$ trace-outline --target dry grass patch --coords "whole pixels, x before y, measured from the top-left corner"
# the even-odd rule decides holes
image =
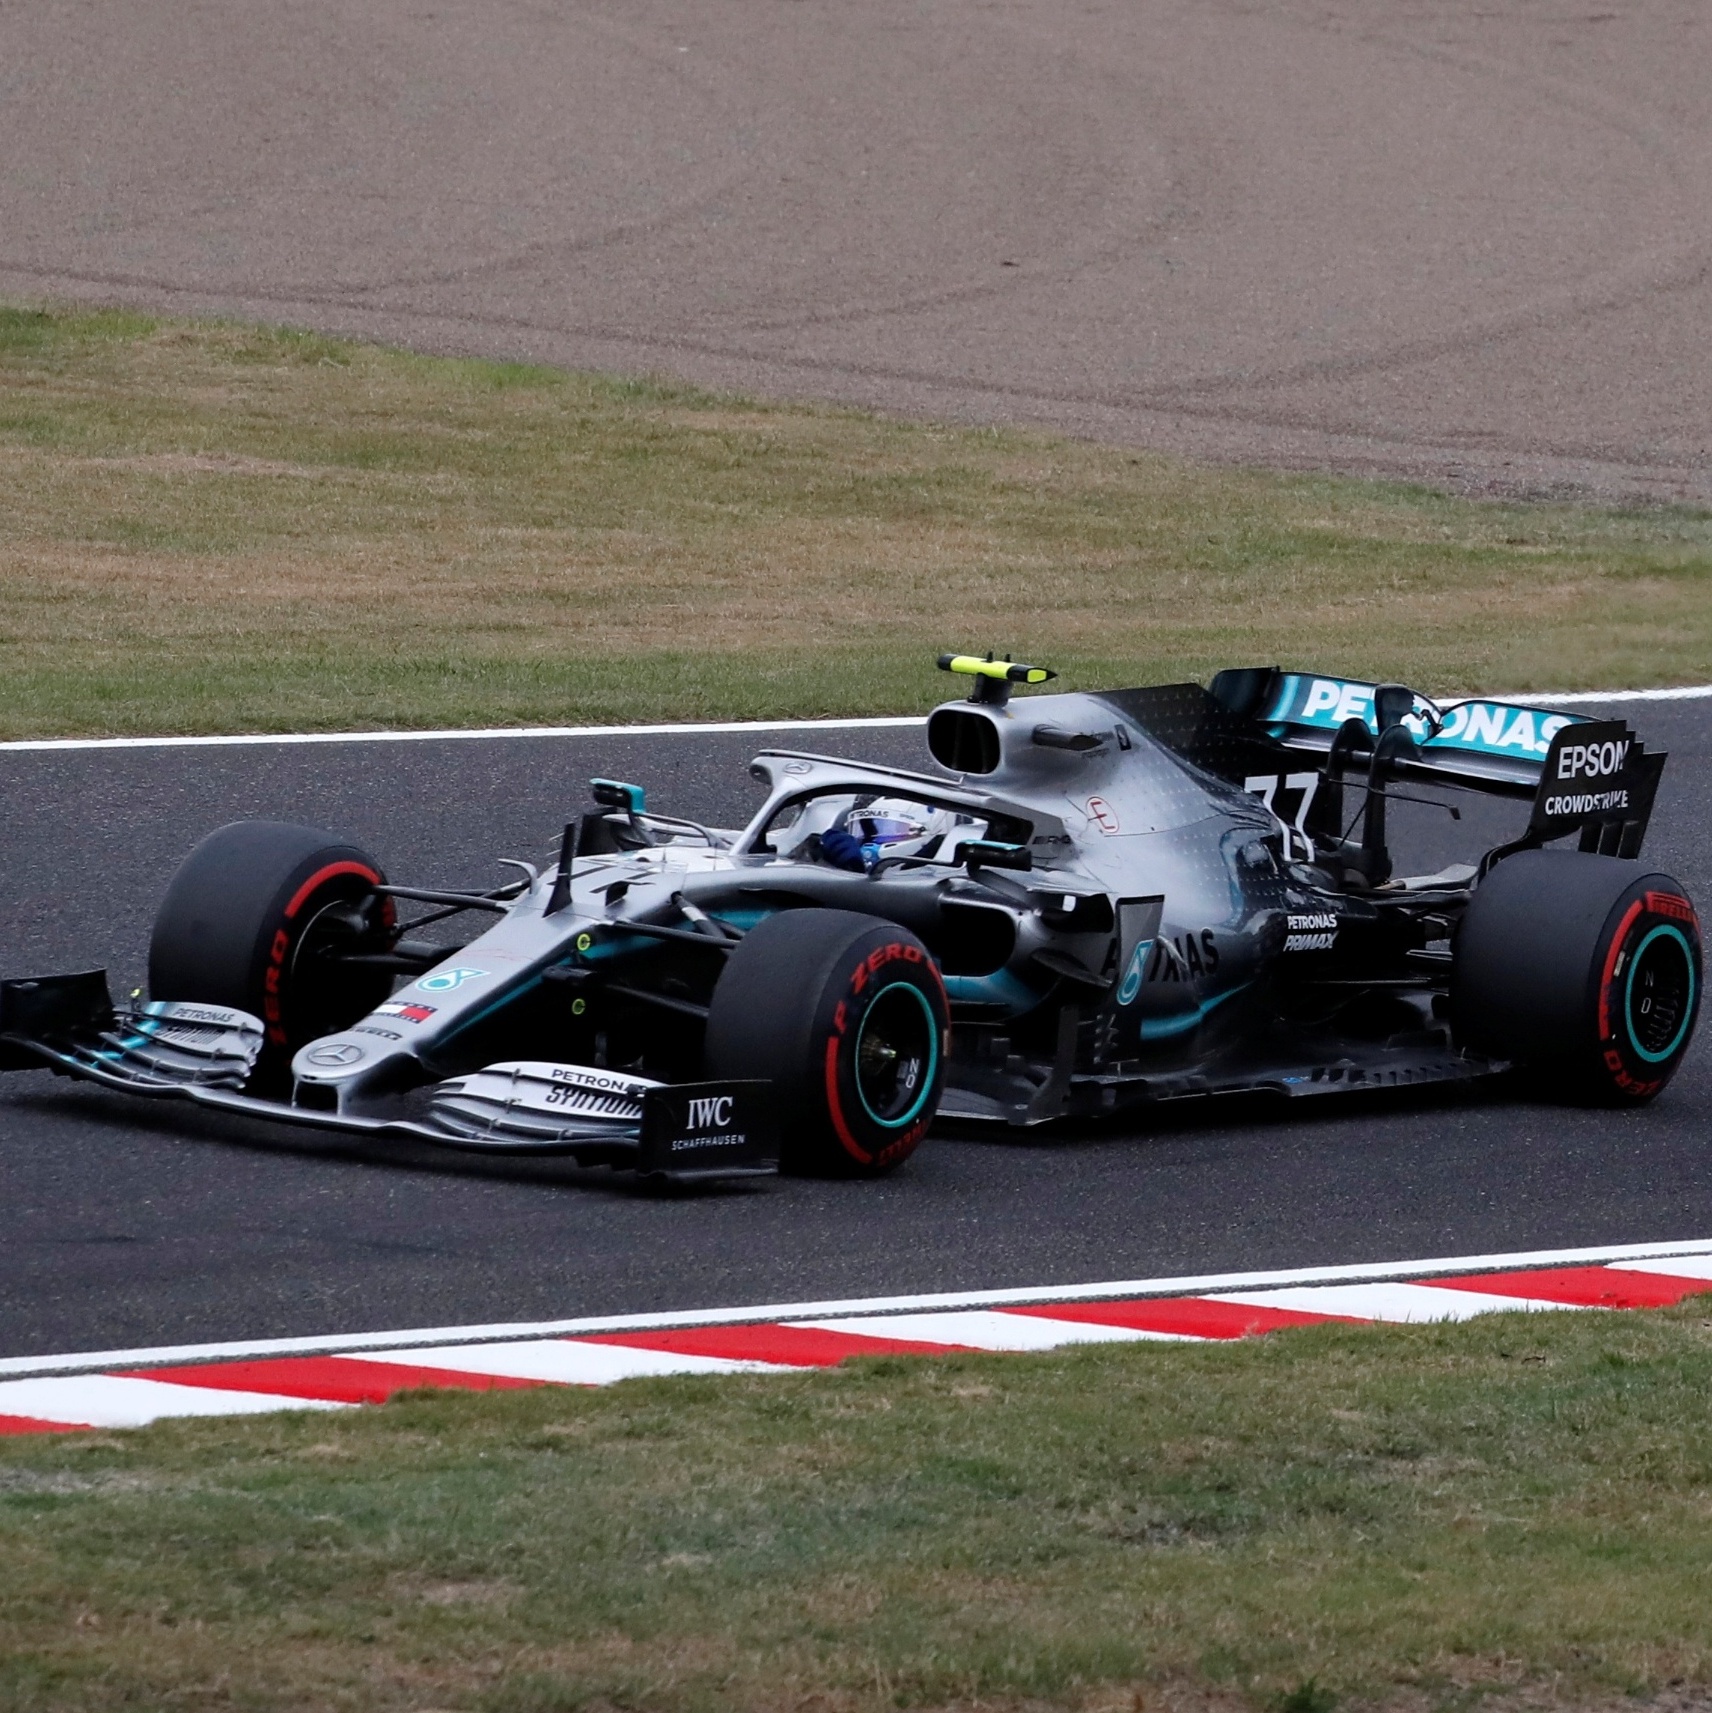
[[[405,726],[893,712],[930,706],[943,690],[927,661],[941,647],[1001,647],[1060,666],[1069,683],[1110,684],[1203,675],[1226,663],[1277,659],[1408,679],[1442,691],[1712,679],[1712,519],[1701,513],[1468,503],[1401,486],[1212,469],[1039,435],[896,422],[855,412],[720,398],[683,388],[481,362],[436,360],[306,334],[79,311],[0,309],[0,665],[9,684],[0,735]]]

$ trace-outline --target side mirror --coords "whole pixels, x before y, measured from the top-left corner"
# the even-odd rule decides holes
[[[621,810],[633,815],[640,815],[644,812],[645,792],[643,786],[601,778],[590,780],[590,790],[595,802],[605,808]]]

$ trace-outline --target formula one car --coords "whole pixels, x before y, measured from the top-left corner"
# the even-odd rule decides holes
[[[1663,764],[1623,724],[1490,701],[1436,704],[1407,688],[1262,668],[1226,671],[1202,685],[1013,697],[1054,674],[1008,661],[949,655],[939,665],[972,680],[971,694],[932,713],[925,735],[938,772],[914,772],[780,750],[751,764],[766,799],[744,829],[718,829],[648,812],[641,787],[600,779],[545,870],[512,858],[507,884],[463,892],[394,885],[366,851],[295,824],[238,822],[206,837],[173,879],[152,933],[148,998],[115,1008],[102,971],[0,983],[0,1050],[5,1068],[47,1067],[114,1088],[281,1120],[475,1150],[550,1153],[671,1178],[790,1170],[878,1175],[907,1158],[938,1115],[1023,1126],[1241,1090],[1300,1096],[1467,1080],[1520,1068],[1584,1099],[1631,1105],[1656,1096],[1682,1060],[1696,1020],[1702,959],[1697,914],[1680,885],[1636,862]],[[1408,788],[1451,787],[1531,802],[1525,832],[1438,874],[1394,876],[1386,814]],[[486,931],[448,942],[450,925],[475,919]]]

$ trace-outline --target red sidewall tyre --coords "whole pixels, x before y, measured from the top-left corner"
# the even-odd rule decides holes
[[[150,996],[237,1007],[262,1019],[267,1039],[255,1080],[275,1084],[283,1075],[294,1052],[307,1041],[351,1024],[384,1001],[392,989],[388,971],[315,968],[300,958],[306,939],[329,906],[368,900],[386,879],[377,861],[365,851],[314,829],[277,822],[237,822],[214,831],[189,854],[170,884],[154,925],[149,958]],[[377,925],[389,932],[395,915],[389,899],[376,907]]]
[[[1653,1098],[1669,1080],[1693,1034],[1702,976],[1699,924],[1693,905],[1673,883],[1632,889],[1640,895],[1625,898],[1618,907],[1616,926],[1609,931],[1600,968],[1596,1010],[1602,1095],[1614,1103],[1638,1103]]]
[[[1629,860],[1550,850],[1519,853],[1500,862],[1477,890],[1457,933],[1451,995],[1453,1024],[1465,1045],[1533,1071],[1545,1088],[1602,1104],[1635,1105],[1655,1097],[1678,1068],[1694,1034],[1702,980],[1700,927],[1694,905],[1671,876],[1642,869]]]
[[[783,1169],[808,1175],[879,1176],[904,1162],[926,1136],[937,1110],[949,1044],[949,1008],[939,969],[916,935],[893,924],[855,912],[799,908],[760,922],[731,953],[713,995],[705,1046],[709,1076],[760,1077],[773,1083],[781,1132]]]

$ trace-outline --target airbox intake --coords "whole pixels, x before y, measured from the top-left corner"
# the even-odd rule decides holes
[[[1000,733],[995,722],[987,715],[965,706],[940,707],[929,717],[927,733],[928,748],[935,760],[948,770],[963,774],[990,774],[999,768],[1002,757]]]

